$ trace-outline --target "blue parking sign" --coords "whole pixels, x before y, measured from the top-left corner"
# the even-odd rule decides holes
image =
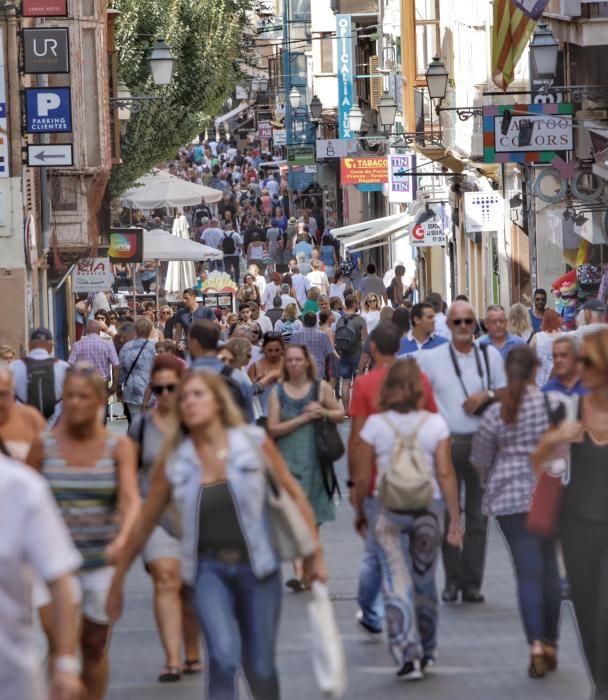
[[[49,133],[72,133],[71,92],[70,87],[51,87],[49,88],[29,88],[25,90],[26,133],[30,134]]]

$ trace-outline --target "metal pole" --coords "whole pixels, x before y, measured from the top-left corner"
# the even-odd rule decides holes
[[[136,288],[136,264],[131,262],[132,282],[132,287],[133,309],[133,314],[134,322],[137,318],[137,311]]]
[[[289,4],[290,0],[283,0],[283,25],[282,48],[282,56],[284,87],[285,101],[285,126],[287,138],[287,157],[289,161],[289,145],[293,144],[292,125],[292,113],[289,98],[291,87],[291,79],[290,58],[289,51],[290,45],[289,40],[290,34],[289,11]],[[288,163],[288,189],[291,193],[291,167]],[[289,214],[293,216],[291,201]]]
[[[39,174],[40,182],[41,217],[42,231],[42,248],[44,264],[42,266],[40,278],[40,317],[41,325],[47,325],[48,319],[46,304],[48,303],[46,297],[46,290],[48,285],[46,260],[50,246],[50,210],[48,180],[48,168],[42,167]],[[40,87],[48,87],[48,76],[40,74],[37,78],[37,85]],[[48,135],[42,134],[40,137],[40,143],[49,143],[50,139]]]

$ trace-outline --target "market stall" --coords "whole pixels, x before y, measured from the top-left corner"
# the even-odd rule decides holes
[[[122,206],[129,209],[153,210],[165,208],[172,209],[180,209],[187,206],[196,206],[204,202],[208,204],[220,201],[223,196],[222,191],[190,182],[172,175],[164,171],[156,171],[152,174],[144,176],[137,181],[134,187],[125,192],[122,198]]]

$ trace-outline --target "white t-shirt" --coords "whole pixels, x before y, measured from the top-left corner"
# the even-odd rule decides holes
[[[279,287],[272,281],[267,284],[261,299],[262,306],[268,310],[272,308],[273,302],[274,297],[279,293]]]
[[[307,297],[307,293],[310,288],[310,283],[308,279],[300,273],[292,275],[292,285],[297,298],[297,300],[302,308],[306,302]]]
[[[437,347],[420,353],[416,358],[419,365],[429,378],[440,413],[445,418],[452,433],[463,434],[471,434],[477,431],[481,417],[467,415],[462,407],[467,397],[454,369],[450,353],[451,343],[445,343]],[[477,347],[477,356],[479,360],[479,371],[474,350],[465,355],[454,350],[455,355],[468,396],[490,388],[497,391],[507,385],[503,359],[498,350],[489,345],[487,349],[491,380],[489,387],[486,366],[482,351]]]
[[[220,228],[216,228],[208,227],[202,234],[201,238],[205,244],[213,248],[221,250],[221,242],[223,239],[223,232]]]
[[[81,558],[73,543],[45,480],[32,470],[0,455],[0,580],[0,680],[2,684],[2,697],[24,700],[41,700],[47,697],[43,690],[41,660],[37,657],[32,627],[31,588],[34,575],[48,583],[78,569],[81,563]]]
[[[325,272],[321,270],[314,270],[307,274],[307,278],[311,286],[321,289],[325,294],[329,287],[329,282]]]
[[[435,477],[435,452],[440,442],[448,438],[450,433],[447,423],[441,415],[420,411],[415,411],[405,414],[391,411],[373,415],[367,418],[360,435],[363,440],[374,448],[376,463],[379,475],[387,472],[390,464],[395,442],[395,428],[403,435],[411,435],[421,422],[424,416],[426,417],[417,433],[420,446],[433,473],[433,492],[435,500],[441,498],[441,492]],[[387,418],[393,426],[389,425]]]
[[[330,286],[329,297],[335,297],[340,298],[344,303],[344,292],[346,287],[345,283],[341,283],[337,284],[331,283]]]
[[[271,321],[262,311],[256,321],[259,325],[261,329],[263,334],[273,331],[273,326]]]
[[[362,318],[366,321],[367,329],[368,334],[372,332],[378,324],[380,319],[380,311],[369,311],[361,314]]]

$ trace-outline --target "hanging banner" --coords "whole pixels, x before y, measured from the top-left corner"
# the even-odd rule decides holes
[[[424,223],[414,225],[411,235],[411,244],[416,247],[422,247],[445,246],[446,242],[446,233],[442,221],[436,218]]]
[[[7,114],[5,73],[4,59],[5,55],[4,44],[4,30],[0,28],[0,178],[9,178],[9,152],[8,145],[9,139]]]
[[[73,284],[75,293],[87,293],[101,291],[110,291],[114,280],[112,265],[109,258],[95,258],[90,261],[78,263],[74,272]]]
[[[384,184],[388,183],[388,157],[385,156],[381,157],[354,157],[341,159],[341,185],[375,184],[379,183]]]
[[[497,192],[464,192],[465,218],[465,232],[469,233],[499,231],[503,229],[505,212],[504,207],[504,200],[501,194]]]
[[[349,125],[349,114],[353,105],[354,89],[352,25],[351,15],[343,14],[336,15],[338,48],[338,88],[339,124],[339,138],[344,139],[352,139],[353,135]]]
[[[109,258],[111,262],[116,263],[124,262],[127,263],[138,263],[143,262],[143,229],[139,228],[115,228],[110,230],[110,243],[108,253]]]
[[[411,202],[415,199],[416,177],[412,176],[416,166],[416,158],[413,152],[410,153],[398,155],[389,155],[389,162],[388,170],[389,178],[389,202],[394,203],[404,203]]]

